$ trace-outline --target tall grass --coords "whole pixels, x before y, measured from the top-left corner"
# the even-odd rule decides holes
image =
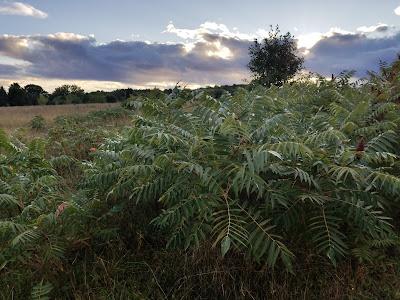
[[[121,104],[115,103],[95,103],[91,104],[80,104],[56,105],[52,106],[48,105],[42,106],[28,106],[6,107],[0,107],[0,128],[9,133],[18,128],[28,125],[31,120],[36,116],[42,116],[48,123],[53,121],[57,117],[63,115],[84,115],[90,112],[107,109],[119,106]]]

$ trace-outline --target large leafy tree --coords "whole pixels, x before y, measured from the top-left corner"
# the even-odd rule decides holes
[[[61,86],[56,88],[49,98],[49,104],[55,104],[76,103],[82,103],[84,98],[85,94],[83,89],[76,85],[63,85]]]
[[[19,106],[26,105],[27,103],[26,91],[17,83],[13,83],[9,88],[8,97],[10,106]]]
[[[291,78],[300,70],[301,70],[304,59],[298,56],[297,45],[296,41],[289,32],[283,35],[280,31],[278,26],[271,29],[268,35],[264,40],[260,42],[256,39],[249,49],[249,52],[251,59],[248,66],[253,75],[255,81],[264,86],[276,85],[280,86]]]
[[[8,97],[7,93],[3,87],[0,87],[0,106],[7,106],[8,104]]]
[[[32,84],[30,84],[25,86],[26,96],[26,101],[28,105],[36,105],[38,104],[38,100],[41,95],[41,94],[45,93],[45,92],[42,87]]]

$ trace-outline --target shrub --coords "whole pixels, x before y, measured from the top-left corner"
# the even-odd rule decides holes
[[[46,124],[46,122],[43,116],[36,116],[31,120],[30,125],[32,129],[40,130],[45,128]]]
[[[304,58],[299,56],[296,40],[294,38],[289,32],[285,34],[281,34],[278,25],[274,28],[271,26],[268,36],[260,42],[256,39],[249,49],[250,61],[248,66],[253,76],[255,82],[264,86],[276,85],[280,86],[292,78],[293,78],[296,73],[302,69]]]
[[[194,100],[195,110],[181,109],[188,104],[178,97],[160,101],[148,99],[141,104],[142,115],[135,118],[134,126],[124,138],[104,145],[97,153],[97,161],[88,172],[90,188],[96,189],[124,211],[153,202],[159,214],[151,223],[162,232],[167,233],[169,247],[198,247],[211,239],[214,246],[220,246],[222,257],[231,251],[245,253],[255,261],[264,262],[273,268],[279,260],[290,270],[296,253],[302,249],[326,256],[334,265],[343,258],[353,255],[363,260],[360,249],[371,249],[379,245],[391,245],[397,243],[397,235],[393,232],[390,219],[391,211],[400,192],[400,180],[398,176],[398,105],[375,102],[364,88],[357,89],[323,81],[318,85],[305,83],[288,85],[281,88],[257,88],[250,92],[243,90],[234,96],[225,95],[218,99],[199,94]]]

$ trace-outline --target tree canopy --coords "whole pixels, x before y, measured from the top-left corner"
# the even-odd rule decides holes
[[[12,106],[13,105],[19,106],[26,105],[26,91],[17,83],[12,83],[9,89],[8,96],[9,102]]]
[[[289,32],[283,35],[280,31],[277,25],[274,29],[271,25],[271,29],[268,35],[264,40],[260,42],[256,39],[249,49],[250,61],[248,66],[253,75],[255,82],[265,86],[275,85],[280,86],[286,82],[296,74],[302,67],[304,60],[303,58],[298,56],[297,49],[297,44],[293,36]]]
[[[36,105],[38,104],[38,100],[41,94],[45,93],[45,92],[42,87],[37,85],[31,84],[25,86],[26,96],[26,102],[25,100],[26,105]]]
[[[4,88],[2,87],[0,87],[0,106],[7,106],[8,104],[8,96]]]

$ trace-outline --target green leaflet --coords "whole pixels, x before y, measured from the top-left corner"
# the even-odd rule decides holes
[[[228,251],[229,251],[231,244],[231,238],[230,240],[229,236],[226,236],[221,242],[221,254],[223,258]]]

